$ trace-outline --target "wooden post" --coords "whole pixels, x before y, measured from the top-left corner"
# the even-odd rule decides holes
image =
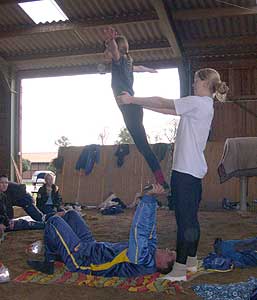
[[[248,178],[245,176],[241,176],[239,180],[240,180],[240,210],[242,211],[246,211],[247,209],[247,186]]]

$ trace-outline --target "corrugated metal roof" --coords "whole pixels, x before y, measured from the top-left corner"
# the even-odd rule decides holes
[[[109,24],[114,22],[114,26],[117,31],[128,38],[135,61],[164,61],[176,59],[168,40],[167,33],[167,22],[164,27],[158,17],[158,13],[150,3],[154,2],[147,0],[58,0],[56,1],[70,20],[65,22],[55,22],[36,25],[17,4],[0,4],[0,56],[16,64],[19,69],[47,68],[63,66],[83,66],[92,65],[104,62],[103,49],[103,42],[104,38],[103,29]],[[191,52],[197,53],[198,48],[201,54],[210,53],[211,48],[215,51],[215,43],[208,44],[213,38],[221,41],[223,52],[227,49],[227,56],[232,53],[230,48],[226,46],[226,41],[238,37],[249,37],[249,41],[245,48],[252,52],[256,44],[253,38],[257,32],[257,14],[226,16],[222,15],[222,9],[230,6],[217,0],[166,0],[168,12],[174,15],[175,30],[185,49],[187,54]],[[229,0],[229,3],[243,7],[256,6],[256,0]],[[199,9],[213,9],[213,14],[208,11],[208,17],[198,18]],[[234,47],[236,41],[229,46],[233,45],[233,51],[243,51],[243,46],[239,50]],[[189,12],[188,17],[184,17],[184,11]],[[215,16],[215,8],[219,8],[218,12]],[[132,51],[138,49],[143,51]],[[237,14],[236,9],[233,14]]]
[[[112,15],[125,13],[133,11],[138,11],[138,12],[146,10],[153,10],[151,5],[151,1],[145,0],[132,0],[128,1],[106,0],[77,0],[73,1],[61,0],[57,0],[58,5],[61,7],[70,20],[75,20],[102,16],[105,17]]]
[[[22,158],[29,160],[32,163],[50,163],[53,159],[57,157],[58,153],[56,152],[40,152],[36,153],[22,153]]]
[[[212,8],[217,8],[232,7],[232,5],[235,5],[245,7],[253,6],[257,5],[255,0],[229,0],[221,2],[217,0],[189,0],[191,1],[185,0],[167,0],[172,9],[176,10],[187,9],[191,9]],[[223,3],[226,2],[230,4]]]
[[[19,5],[15,4],[8,4],[3,5],[0,5],[0,25],[6,26],[7,25],[13,25],[30,24],[34,24],[33,20],[23,11]]]
[[[200,20],[178,21],[176,23],[176,27],[181,39],[185,41],[192,40],[199,40],[207,38],[222,38],[247,35],[251,35],[257,33],[257,15],[251,15],[247,16],[243,16],[223,17],[206,19]]]

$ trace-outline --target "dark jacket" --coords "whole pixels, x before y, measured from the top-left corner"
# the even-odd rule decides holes
[[[20,184],[13,182],[9,182],[8,185],[7,191],[3,193],[5,193],[6,194],[8,202],[9,202],[14,206],[16,205],[18,200],[20,200],[25,197],[27,193],[26,190],[26,185],[24,184]]]
[[[85,174],[88,175],[91,173],[94,167],[95,163],[99,164],[98,163],[100,162],[100,145],[93,144],[91,145],[85,146],[82,151],[76,164],[76,170],[84,169],[85,170]]]
[[[4,224],[5,226],[9,226],[9,218],[10,220],[13,216],[13,211],[8,217],[8,212],[9,210],[9,214],[12,210],[12,206],[8,204],[6,195],[4,193],[0,192],[0,224]]]
[[[40,187],[37,194],[36,205],[39,209],[39,210],[43,210],[43,208],[48,200],[48,196],[46,186],[46,184],[45,184],[41,187]],[[54,184],[53,183],[52,188],[51,195],[53,203],[53,206],[57,208],[57,209],[60,208],[62,201],[61,195],[60,195],[58,187]]]

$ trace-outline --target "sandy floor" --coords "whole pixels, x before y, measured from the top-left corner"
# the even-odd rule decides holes
[[[60,285],[49,285],[47,286],[35,284],[19,284],[11,282],[0,285],[0,299],[16,300],[37,300],[58,299],[67,300],[74,299],[93,300],[91,299],[134,300],[154,299],[163,300],[174,299],[178,300],[183,299],[198,299],[191,290],[191,285],[199,283],[228,283],[246,280],[250,276],[257,276],[257,268],[252,269],[238,270],[224,274],[210,274],[204,275],[185,285],[186,289],[187,295],[179,295],[173,298],[167,295],[154,293],[144,294],[129,293],[118,289],[108,288],[101,289]],[[212,249],[212,243],[216,237],[221,237],[225,239],[238,239],[256,236],[257,229],[256,217],[253,215],[246,217],[241,217],[235,212],[200,212],[200,218],[202,229],[202,236],[199,251],[199,256],[206,256]],[[0,244],[0,260],[8,267],[13,278],[27,270],[26,260],[28,256],[25,252],[26,247],[32,242],[42,238],[42,232],[38,231],[30,232],[9,233],[7,240]],[[131,210],[122,215],[116,216],[101,216],[95,211],[91,211],[87,212],[88,222],[97,240],[102,241],[119,241],[126,240],[128,236],[130,223],[134,212]],[[164,248],[168,247],[173,248],[175,244],[175,221],[173,212],[162,210],[158,210],[158,223],[159,245]]]

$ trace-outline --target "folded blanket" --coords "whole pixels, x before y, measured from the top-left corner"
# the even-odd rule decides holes
[[[221,285],[219,284],[202,284],[194,286],[192,288],[197,295],[201,297],[205,300],[230,300],[234,299],[239,300],[249,300],[252,293],[257,286],[257,278],[251,277],[250,277],[247,282],[243,282],[228,284]]]
[[[218,173],[220,177],[220,182],[222,183],[229,179],[233,177],[248,176],[257,176],[257,137],[245,137],[243,138],[230,138],[226,140],[224,147],[223,155],[218,167]]]

